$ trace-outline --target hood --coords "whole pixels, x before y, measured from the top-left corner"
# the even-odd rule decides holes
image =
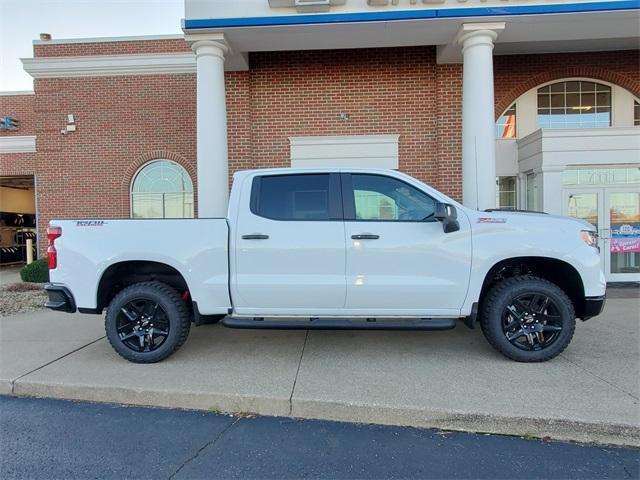
[[[565,216],[548,214],[541,212],[506,210],[497,210],[487,211],[467,210],[472,223],[483,224],[515,224],[521,225],[532,224],[542,225],[546,224],[550,227],[573,227],[581,229],[579,230],[597,231],[596,227],[585,220]]]

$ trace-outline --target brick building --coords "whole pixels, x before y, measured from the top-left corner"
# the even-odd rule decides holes
[[[482,2],[329,0],[313,3],[291,0],[248,0],[240,6],[237,2],[186,0],[185,36],[34,41],[33,57],[22,61],[34,80],[34,92],[5,92],[0,95],[0,115],[18,120],[18,128],[0,130],[1,210],[5,216],[2,246],[16,244],[15,231],[30,229],[30,216],[37,216],[37,231],[41,233],[51,218],[223,216],[230,174],[239,169],[281,166],[371,166],[401,169],[473,208],[519,208],[582,217],[598,225],[602,233],[603,261],[609,280],[640,280],[640,93],[637,1],[486,1]],[[16,212],[28,220],[14,226]]]

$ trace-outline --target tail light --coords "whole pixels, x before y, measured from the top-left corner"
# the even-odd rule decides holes
[[[62,233],[62,228],[58,226],[47,227],[48,247],[47,251],[48,259],[48,268],[51,270],[57,268],[57,252],[55,248],[54,243],[57,238],[61,237]]]

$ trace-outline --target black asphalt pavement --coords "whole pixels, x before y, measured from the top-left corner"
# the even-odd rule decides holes
[[[437,478],[599,478],[640,478],[640,450],[544,441],[500,436],[445,432],[423,429],[264,417],[233,417],[214,413],[0,396],[0,479],[141,478],[166,479],[198,478]]]

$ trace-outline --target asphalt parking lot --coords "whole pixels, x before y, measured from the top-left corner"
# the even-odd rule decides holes
[[[215,413],[9,397],[0,397],[0,429],[3,439],[0,469],[3,479],[76,478],[150,478],[157,479],[234,478],[505,478],[622,479],[639,477],[640,455],[638,449],[605,447],[510,437],[439,431],[423,429],[272,417],[235,417]]]

